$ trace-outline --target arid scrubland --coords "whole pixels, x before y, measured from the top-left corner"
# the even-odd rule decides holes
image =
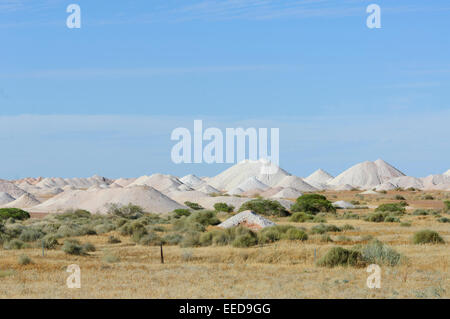
[[[348,210],[340,209],[335,213],[320,213],[326,225],[335,225],[341,231],[326,231],[322,234],[312,230],[321,223],[312,221],[298,223],[291,221],[290,217],[269,217],[278,225],[289,225],[301,229],[307,234],[307,240],[289,240],[282,237],[278,240],[264,242],[259,239],[258,244],[243,248],[218,244],[164,245],[164,264],[161,264],[160,247],[150,240],[140,242],[122,230],[99,231],[95,234],[69,237],[79,240],[81,246],[89,241],[96,249],[80,255],[72,255],[62,251],[63,237],[58,239],[59,244],[53,249],[45,249],[45,257],[40,246],[26,245],[21,249],[0,249],[0,297],[5,298],[450,298],[449,262],[450,223],[438,219],[450,217],[442,202],[448,199],[448,192],[390,191],[377,196],[360,195],[356,192],[321,192],[330,200],[358,201],[362,208]],[[369,289],[366,284],[367,278],[366,265],[354,266],[319,267],[316,262],[332,248],[337,246],[348,249],[369,243],[376,239],[401,254],[402,258],[395,266],[381,265],[381,289]],[[398,222],[372,222],[364,220],[364,216],[372,213],[382,203],[400,203],[400,195],[407,202],[406,213],[400,215]],[[413,234],[425,229],[436,231],[446,243],[413,244]],[[65,271],[70,264],[79,264],[81,271],[81,289],[67,289],[66,281],[69,274]],[[161,238],[175,225],[168,223],[149,225]],[[222,221],[234,213],[217,213],[218,218]],[[217,226],[207,226],[205,232],[214,232]],[[31,263],[23,263],[23,256],[29,257]],[[44,220],[49,216],[24,222]],[[426,193],[433,198],[425,200]]]

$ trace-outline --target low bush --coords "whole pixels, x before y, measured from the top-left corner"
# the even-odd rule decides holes
[[[413,243],[416,244],[424,244],[428,243],[433,244],[437,244],[444,243],[444,239],[435,231],[431,230],[420,230],[422,231],[416,232],[413,236]]]
[[[439,222],[442,223],[450,223],[450,219],[446,217],[442,217],[436,220]]]
[[[150,246],[160,245],[162,242],[162,240],[160,236],[154,232],[149,232],[141,237],[139,240],[139,244],[143,245]]]
[[[131,204],[131,203],[127,205],[122,205],[113,203],[108,205],[107,214],[119,217],[121,217],[129,219],[136,219],[142,217],[145,213],[143,208],[139,206]]]
[[[317,265],[323,267],[347,266],[358,266],[362,264],[361,253],[357,251],[345,249],[341,247],[333,247],[322,257],[317,261]]]
[[[95,246],[91,243],[89,242],[82,244],[82,250],[85,252],[95,252],[96,250]]]
[[[117,256],[109,252],[106,252],[103,257],[102,260],[107,263],[115,263],[120,261],[120,258]]]
[[[6,220],[11,218],[15,220],[22,220],[29,219],[31,215],[27,212],[21,209],[15,208],[0,208],[0,220]]]
[[[190,208],[194,210],[203,210],[204,208],[200,205],[198,203],[194,203],[189,201],[185,201],[184,204]]]
[[[394,216],[389,215],[385,217],[384,222],[400,222],[400,219],[399,218]]]
[[[255,199],[246,202],[240,207],[239,212],[250,210],[258,214],[268,216],[275,216],[284,217],[290,215],[288,211],[277,201],[270,200],[264,199]]]
[[[184,216],[190,216],[192,212],[187,209],[175,209],[172,213],[172,215],[171,216],[178,219]]]
[[[18,239],[13,239],[9,241],[8,242],[4,243],[4,248],[8,250],[18,249],[22,249],[25,248],[25,243],[22,241]]]
[[[320,224],[311,228],[310,232],[312,233],[310,234],[324,234],[328,232],[341,232],[342,230],[338,227],[334,225]]]
[[[44,248],[49,249],[55,249],[58,244],[58,242],[57,237],[51,234],[48,234],[42,238],[42,242],[41,245],[43,243]]]
[[[449,200],[445,200],[447,201],[444,201],[444,212],[449,213],[450,213],[450,202]]]
[[[405,210],[404,204],[396,203],[386,203],[378,206],[375,210],[375,212],[397,212],[402,214],[405,213],[406,209]]]
[[[215,204],[214,205],[214,209],[218,212],[223,212],[230,213],[234,211],[235,207],[231,205],[229,205],[225,203],[217,203]]]
[[[374,240],[365,245],[360,250],[363,261],[369,264],[376,264],[381,265],[394,266],[400,262],[402,255],[387,245],[378,240]]]
[[[355,227],[351,225],[347,224],[345,224],[345,225],[341,227],[342,231],[353,230],[355,229]]]
[[[427,194],[423,196],[423,199],[426,200],[434,200],[434,197],[432,196],[433,195]]]
[[[289,219],[292,222],[296,222],[301,223],[309,221],[312,221],[314,218],[314,216],[303,212],[296,212],[292,214]]]
[[[306,241],[308,238],[308,236],[303,230],[295,228],[290,228],[292,229],[288,229],[285,234],[285,237],[290,240],[295,240]]]
[[[258,240],[256,234],[251,231],[244,234],[238,236],[234,239],[232,243],[233,247],[243,248],[248,247],[250,247],[258,244]]]
[[[333,242],[333,241],[329,235],[327,234],[323,234],[320,238],[320,242]]]
[[[412,215],[419,216],[424,216],[432,214],[430,210],[422,209],[417,209],[412,212]]]
[[[75,255],[86,255],[86,251],[84,251],[83,247],[78,240],[70,239],[66,239],[68,240],[65,240],[62,247],[62,252],[63,250],[66,254]]]
[[[396,200],[405,200],[405,198],[401,195],[395,195],[394,198]]]
[[[26,265],[31,264],[33,263],[31,258],[29,256],[25,255],[21,255],[20,257],[19,255],[18,263],[21,265]]]
[[[43,237],[44,237],[45,234],[41,231],[36,229],[31,228],[27,228],[20,234],[19,239],[25,242],[33,242]]]
[[[200,246],[200,237],[201,233],[200,232],[190,231],[191,232],[187,232],[184,236],[183,239],[180,244],[181,247],[193,247]]]
[[[111,235],[111,236],[108,237],[108,241],[106,241],[110,244],[114,244],[121,243],[121,240],[117,238],[116,237]]]
[[[327,200],[325,196],[318,194],[305,194],[299,197],[298,197],[295,204],[291,206],[291,212],[304,212],[312,214],[316,214],[320,212],[332,212],[332,213],[336,212],[336,208],[332,204],[331,202]]]
[[[183,236],[179,234],[175,233],[169,233],[162,237],[162,241],[164,244],[171,245],[177,245],[183,240]]]

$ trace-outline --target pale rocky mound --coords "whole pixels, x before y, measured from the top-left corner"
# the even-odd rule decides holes
[[[381,195],[377,192],[372,190],[368,190],[363,192],[359,193],[362,195]]]
[[[261,193],[265,192],[263,191],[265,190],[258,188],[254,188],[256,189],[251,189],[242,193],[241,196],[254,198],[255,197],[261,196]]]
[[[110,188],[122,188],[124,187],[119,184],[114,182],[115,183],[110,184],[109,187]]]
[[[318,169],[313,173],[303,180],[306,182],[316,188],[322,190],[327,188],[327,183],[331,181],[334,177],[325,171],[321,169]]]
[[[246,180],[237,186],[239,188],[246,192],[250,190],[259,189],[264,191],[271,187],[265,184],[260,181],[256,177],[252,176],[253,177],[250,177]]]
[[[261,193],[260,196],[264,198],[269,198],[273,196],[278,193],[284,189],[283,187],[272,187]]]
[[[106,213],[108,204],[114,203],[121,205],[127,205],[131,203],[142,207],[145,211],[155,213],[164,213],[172,211],[179,208],[186,208],[185,206],[178,203],[151,187],[147,186],[130,187],[109,189],[100,189],[95,192],[90,192],[82,190],[76,190],[66,193],[62,193],[50,199],[43,203],[32,208],[33,212],[62,212],[70,208],[77,209],[84,209],[94,213]]]
[[[341,200],[342,201],[337,201],[331,204],[335,207],[345,209],[351,209],[355,208],[355,205],[354,205],[349,202]]]
[[[243,190],[238,187],[235,188],[227,192],[227,194],[232,195],[240,195],[245,192],[243,191],[245,190]]]
[[[420,179],[422,182],[424,186],[424,190],[446,190],[450,188],[450,176],[441,174],[436,174],[438,175],[430,175],[426,177]]]
[[[334,190],[337,191],[350,191],[354,189],[355,189],[355,187],[351,185],[347,184],[339,185],[332,185],[328,184],[328,189]]]
[[[116,184],[122,187],[126,187],[127,186],[137,180],[135,179],[137,178],[119,178],[114,181],[113,184]]]
[[[317,189],[303,180],[302,178],[292,175],[288,176],[286,176],[275,185],[277,187],[289,188],[293,188],[301,192],[312,192],[317,191]]]
[[[357,164],[348,169],[327,183],[330,185],[344,185],[346,184],[363,189],[370,189],[390,180],[397,177],[406,176],[402,172],[380,159],[379,159],[374,162],[367,161],[362,163]]]
[[[197,189],[196,190],[206,194],[220,193],[220,191],[213,187],[205,183],[204,185]]]
[[[208,180],[208,184],[220,190],[229,191],[237,187],[251,177],[255,177],[263,184],[273,187],[285,177],[291,175],[274,164],[272,164],[264,160],[253,161],[245,160],[231,167],[214,177]]]
[[[276,224],[268,219],[265,218],[249,210],[237,214],[231,217],[217,226],[224,229],[234,227],[241,225],[256,230],[268,227],[275,226]]]
[[[176,190],[179,186],[183,184],[176,176],[170,175],[166,175],[157,173],[150,176],[144,176],[140,177],[126,187],[143,186],[149,186],[161,192],[168,192],[174,190]]]
[[[424,188],[423,181],[418,178],[413,177],[409,176],[404,176],[400,177],[394,178],[388,181],[381,184],[376,187],[376,190],[390,190],[398,188],[407,189],[409,188],[422,189]]]
[[[450,169],[446,171],[443,175],[450,176]]]
[[[32,207],[37,205],[40,204],[40,201],[36,199],[33,195],[32,195],[28,193],[25,194],[13,201],[5,205],[4,206],[4,207],[13,208],[22,208],[20,209]]]
[[[112,180],[107,179],[107,178],[96,175],[88,178],[66,178],[64,179],[59,177],[53,178],[45,178],[35,185],[40,188],[62,188],[68,185],[72,186],[79,189],[86,189],[94,185],[99,185],[104,184],[108,185],[112,183]]]
[[[193,188],[195,188],[205,183],[205,181],[193,174],[189,174],[181,178],[180,181],[185,184]]]
[[[183,184],[179,186],[178,185],[177,190],[182,191],[191,191],[195,190],[186,184]]]
[[[281,190],[281,191],[272,196],[272,198],[281,198],[296,199],[301,196],[302,196],[302,193],[296,189],[288,187]]]
[[[0,192],[0,206],[5,205],[11,202],[15,201],[15,198],[8,194],[9,193],[4,192]]]
[[[7,182],[0,182],[0,192],[4,192],[15,198],[18,198],[23,195],[28,193],[14,184],[10,182],[6,181]]]

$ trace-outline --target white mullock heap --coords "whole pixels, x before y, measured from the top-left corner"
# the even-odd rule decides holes
[[[277,225],[269,220],[253,212],[253,211],[248,210],[237,214],[218,225],[218,227],[225,228],[229,228],[237,226],[244,223],[246,224],[258,226],[262,228],[269,227]]]

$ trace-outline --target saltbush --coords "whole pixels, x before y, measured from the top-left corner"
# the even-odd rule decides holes
[[[361,253],[357,251],[345,249],[341,247],[333,247],[322,257],[316,262],[318,266],[326,267],[345,266],[355,266],[362,265]]]
[[[427,244],[425,243],[437,244],[444,243],[444,239],[435,231],[431,230],[420,230],[422,231],[416,232],[413,236],[413,243],[416,244]]]
[[[197,203],[194,203],[189,201],[185,201],[184,204],[190,208],[194,210],[200,210],[205,209],[202,206]]]
[[[223,212],[230,213],[234,211],[235,207],[231,205],[229,205],[225,203],[217,203],[215,204],[214,205],[214,209],[218,212]]]

